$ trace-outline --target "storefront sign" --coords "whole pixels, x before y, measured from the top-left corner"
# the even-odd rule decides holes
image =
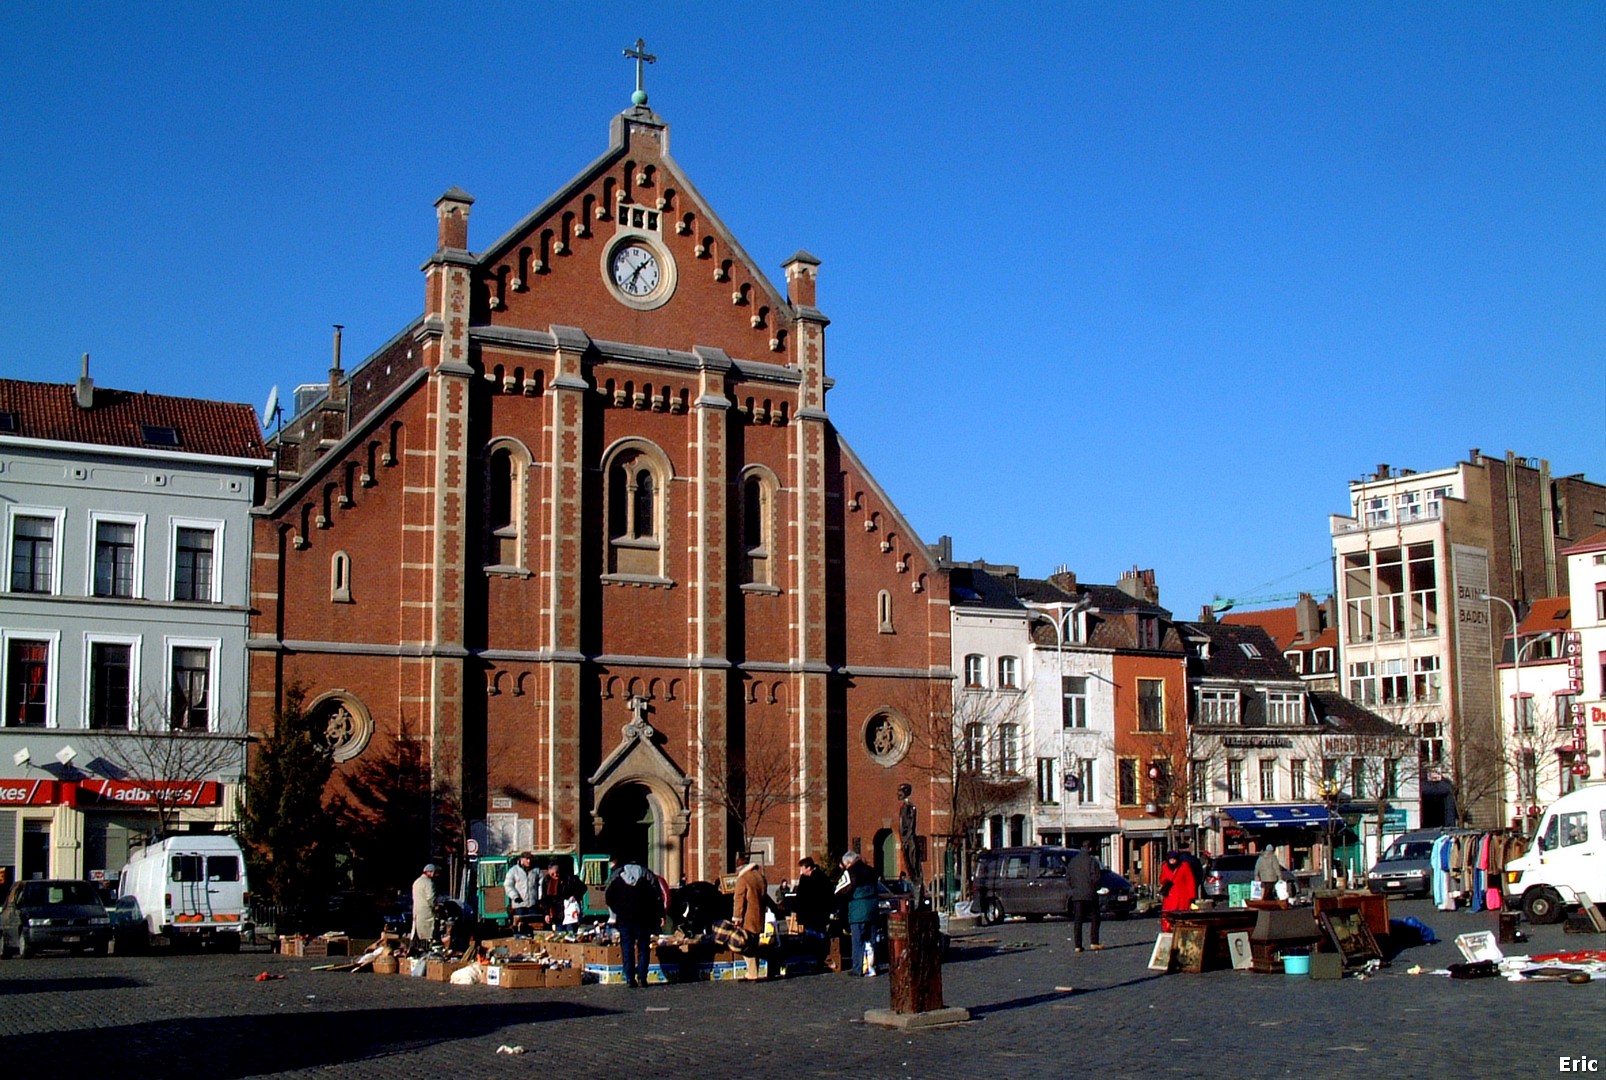
[[[1266,749],[1291,748],[1293,744],[1290,738],[1278,736],[1225,736],[1221,741],[1224,746],[1230,748],[1255,749]]]
[[[138,806],[152,806],[157,800],[158,793],[165,793],[165,801],[170,805],[185,807],[218,806],[221,801],[221,785],[213,781],[167,781],[85,780],[78,784],[81,791],[100,800]]]
[[[0,805],[53,805],[57,800],[57,782],[44,780],[0,780]]]

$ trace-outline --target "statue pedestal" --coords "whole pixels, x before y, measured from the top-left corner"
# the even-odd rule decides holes
[[[891,914],[888,923],[891,1008],[887,1010],[868,1010],[865,1015],[865,1022],[904,1029],[962,1022],[969,1019],[968,1009],[944,1007],[941,974],[941,939],[937,914],[933,910],[907,909]]]

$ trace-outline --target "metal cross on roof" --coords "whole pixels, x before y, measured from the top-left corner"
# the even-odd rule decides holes
[[[645,40],[639,37],[634,47],[624,50],[623,55],[636,61],[636,88],[632,96],[633,103],[638,106],[646,105],[648,98],[643,86],[644,64],[656,63],[656,56],[645,51]]]

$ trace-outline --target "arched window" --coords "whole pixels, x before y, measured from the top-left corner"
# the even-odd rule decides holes
[[[351,603],[351,559],[345,551],[338,551],[332,556],[331,567],[331,601],[338,603]]]
[[[488,567],[515,568],[523,566],[524,554],[523,532],[524,512],[523,487],[530,457],[521,445],[511,441],[494,444],[486,459],[485,488],[485,563]]]
[[[986,664],[985,657],[979,654],[970,654],[965,657],[964,664],[964,685],[968,688],[981,688],[985,686]]]
[[[998,660],[998,676],[996,684],[1001,689],[1019,689],[1018,660],[1015,656],[1001,656]]]
[[[882,590],[878,592],[877,607],[878,628],[880,633],[890,634],[895,632],[893,621],[893,613],[891,595],[888,590]]]
[[[741,512],[742,580],[744,584],[773,585],[774,545],[774,485],[768,476],[758,472],[749,472],[743,479],[741,489]]]
[[[666,549],[668,480],[670,475],[667,459],[651,444],[631,440],[613,449],[605,459],[607,522],[607,549],[606,574],[632,577],[665,578],[664,553]]]

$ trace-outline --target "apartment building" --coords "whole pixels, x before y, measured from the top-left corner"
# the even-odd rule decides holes
[[[1507,796],[1496,705],[1495,664],[1512,619],[1489,595],[1509,601],[1520,615],[1536,598],[1561,594],[1567,588],[1567,567],[1559,552],[1606,524],[1606,488],[1580,476],[1553,476],[1548,462],[1507,453],[1502,460],[1472,450],[1467,461],[1424,473],[1382,465],[1365,479],[1350,483],[1350,512],[1329,518],[1335,563],[1340,678],[1345,696],[1418,733],[1422,766],[1422,820],[1427,827],[1463,820],[1491,826],[1505,821]]]

